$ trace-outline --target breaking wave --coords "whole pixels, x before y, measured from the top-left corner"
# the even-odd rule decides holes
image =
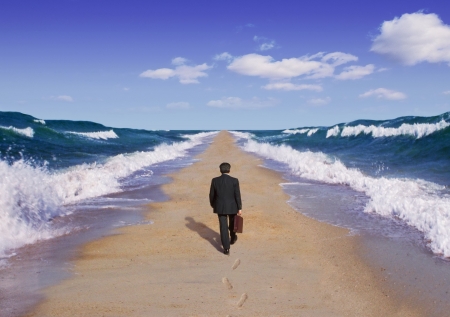
[[[450,257],[450,198],[446,191],[446,187],[435,183],[419,179],[376,177],[367,176],[358,169],[346,167],[342,162],[321,152],[299,151],[287,145],[273,145],[266,143],[260,143],[250,139],[248,135],[242,149],[269,159],[286,164],[293,174],[308,179],[333,184],[346,185],[357,191],[365,193],[370,199],[363,211],[369,213],[373,212],[386,217],[398,219],[411,226],[415,227],[423,233],[431,250],[446,257]]]
[[[22,129],[17,128],[12,126],[7,127],[3,126],[0,126],[0,129],[9,130],[21,135],[31,138],[33,138],[34,134],[34,130],[30,127],[29,127]]]
[[[5,161],[0,161],[0,225],[0,257],[6,255],[8,250],[43,239],[47,239],[65,233],[64,229],[55,230],[52,221],[55,217],[60,217],[68,214],[68,210],[65,206],[87,199],[121,191],[121,179],[143,168],[158,163],[186,156],[188,150],[202,143],[204,138],[212,135],[217,132],[184,135],[185,141],[177,142],[170,144],[161,144],[148,151],[140,151],[128,154],[121,154],[111,157],[102,163],[81,164],[58,170],[50,170],[46,165],[40,166],[35,166],[31,163],[22,159],[9,164]]]
[[[116,134],[112,129],[108,131],[88,132],[72,132],[70,131],[66,132],[66,133],[78,135],[89,138],[94,139],[100,139],[104,140],[111,139],[119,138],[117,134]]]

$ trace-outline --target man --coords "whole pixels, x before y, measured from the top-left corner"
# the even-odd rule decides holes
[[[221,176],[212,179],[209,196],[210,204],[213,209],[214,213],[218,214],[220,229],[221,242],[224,250],[224,254],[229,255],[230,244],[234,244],[237,240],[237,236],[233,229],[234,229],[234,219],[237,214],[241,215],[242,204],[238,179],[228,175],[231,167],[229,163],[221,163],[220,168]],[[231,241],[228,233],[228,229],[230,231]],[[228,219],[228,225],[227,222],[227,217]]]

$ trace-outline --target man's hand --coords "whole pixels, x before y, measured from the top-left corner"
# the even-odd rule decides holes
[[[242,213],[240,209],[238,212],[238,215],[241,215]]]

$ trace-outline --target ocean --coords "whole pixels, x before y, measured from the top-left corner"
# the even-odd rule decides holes
[[[404,236],[395,230],[404,231],[405,227],[411,228],[410,232],[419,232],[427,246],[433,253],[444,258],[450,257],[450,112],[441,115],[432,117],[404,117],[383,121],[361,120],[338,124],[328,127],[304,127],[273,131],[246,131],[234,132],[244,150],[258,155],[268,160],[267,167],[284,171],[288,178],[296,177],[295,181],[284,184],[292,196],[307,191],[305,185],[315,184],[319,186],[333,185],[334,192],[341,192],[336,199],[336,203],[346,190],[353,198],[343,205],[345,211],[323,216],[317,213],[311,216],[358,231],[368,227],[376,228],[368,222],[371,215],[375,217],[379,233],[394,236]]]
[[[112,128],[91,122],[60,120],[44,120],[16,112],[0,112],[0,252],[0,258],[4,260],[14,255],[17,248],[43,240],[67,234],[74,230],[80,230],[79,224],[75,225],[63,219],[75,214],[80,209],[92,208],[102,210],[118,205],[127,205],[147,202],[147,197],[106,197],[106,195],[123,192],[133,192],[153,181],[153,166],[166,162],[186,157],[189,150],[203,143],[206,138],[215,132],[188,131],[154,131]]]
[[[58,120],[46,120],[15,112],[0,112],[0,278],[3,282],[1,304],[9,309],[5,316],[15,316],[21,308],[39,301],[35,299],[28,304],[18,301],[31,298],[22,294],[26,287],[33,293],[67,275],[70,252],[79,244],[108,233],[114,228],[133,224],[152,225],[141,217],[146,203],[165,199],[158,187],[168,181],[164,175],[194,162],[194,156],[204,150],[218,132],[214,131],[155,131],[107,127],[93,122]],[[443,287],[430,286],[429,295],[448,302],[445,291],[450,279],[450,264],[447,260],[450,255],[450,112],[434,117],[404,117],[383,121],[361,120],[324,127],[292,127],[280,130],[250,131],[231,131],[242,149],[264,159],[264,166],[282,173],[287,182],[280,184],[291,197],[289,202],[294,208],[310,217],[349,229],[352,234],[377,237],[365,240],[367,251],[360,256],[368,257],[368,261],[384,267],[393,277],[400,270],[418,273],[405,275],[404,280],[419,275],[419,280],[400,282],[410,288],[422,284],[420,292],[430,285],[441,283]],[[35,271],[41,275],[37,280]]]

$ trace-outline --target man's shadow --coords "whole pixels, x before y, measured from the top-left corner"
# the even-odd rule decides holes
[[[199,236],[206,240],[214,247],[219,251],[222,252],[222,247],[220,238],[220,234],[219,234],[204,224],[205,223],[194,221],[196,220],[191,217],[185,217],[186,222],[187,220],[186,227],[193,231],[197,232]]]

